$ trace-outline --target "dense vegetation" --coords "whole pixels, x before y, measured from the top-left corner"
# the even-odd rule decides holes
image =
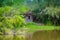
[[[37,23],[37,24],[40,23],[40,24],[44,24],[45,27],[47,24],[48,26],[60,26],[60,0],[0,0],[0,33],[2,35],[3,34],[3,35],[10,34],[13,32],[13,33],[16,33],[17,30],[20,30],[20,28],[22,28],[22,27],[27,27],[30,28],[30,26],[32,27],[32,29],[36,28],[37,25],[35,23]],[[25,19],[23,14],[27,13],[29,11],[33,14],[33,21],[34,23],[31,23],[31,24],[34,24],[31,26],[30,24],[27,24],[25,23]],[[1,39],[0,40],[5,40],[5,39],[2,39],[3,36],[1,36]],[[37,27],[38,29],[40,26]],[[55,27],[52,27],[54,29]],[[47,27],[47,29],[49,28]],[[43,30],[44,28],[42,28]],[[20,40],[19,38],[18,40]],[[9,40],[9,39],[6,39]],[[15,34],[14,35],[15,36]],[[22,39],[23,40],[23,38]],[[32,26],[33,26],[33,27]],[[52,30],[52,29],[51,29]],[[13,31],[14,30],[14,31]],[[11,32],[12,31],[12,32]],[[13,40],[13,39],[12,39]],[[17,39],[16,39],[17,40]]]

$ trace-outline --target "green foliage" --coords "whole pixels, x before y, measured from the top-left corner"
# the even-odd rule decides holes
[[[13,7],[5,6],[6,7],[1,7],[0,10],[0,16],[8,16],[6,15],[10,14],[11,10],[12,12]]]
[[[25,38],[20,36],[21,35],[16,35],[15,37],[11,35],[0,35],[0,40],[25,40]]]
[[[10,30],[9,29],[11,30],[18,29],[16,30],[20,29],[20,28],[25,26],[25,22],[23,17],[20,15],[20,11],[17,10],[19,9],[13,9],[15,8],[8,6],[4,6],[6,7],[1,7],[0,10],[0,29],[1,35],[3,32],[3,34],[11,32],[6,30],[6,29]]]
[[[47,6],[55,6],[53,7],[57,6],[60,6],[60,0],[46,0]]]
[[[13,0],[4,0],[3,5],[6,6],[7,5],[8,6],[12,6],[13,4]]]
[[[27,12],[30,8],[24,5],[20,5],[22,6],[19,6],[19,9],[22,14]]]
[[[9,6],[17,6],[23,4],[24,0],[17,0],[19,1],[15,0],[4,0],[3,5],[6,6],[6,5]]]
[[[3,5],[3,1],[5,0],[0,0],[0,7],[4,6]]]
[[[14,6],[24,5],[23,4],[24,0],[20,0],[16,1],[18,0],[13,0]]]
[[[30,31],[32,31],[32,30],[34,31],[38,29],[41,29],[41,30],[54,30],[55,29],[55,27],[48,27],[52,25],[56,25],[56,23],[60,25],[58,22],[59,22],[60,20],[59,20],[60,19],[60,1],[59,0],[0,0],[0,34],[11,34],[12,32],[14,33],[14,32],[17,33],[16,31],[18,30],[20,32],[19,29],[26,26],[27,28],[30,28]],[[39,26],[41,24],[33,23],[33,22],[31,22],[27,24],[25,23],[24,16],[19,14],[23,14],[30,10],[34,13],[33,17],[35,17],[37,22],[37,21],[43,24],[48,25],[48,26],[43,26],[43,25],[42,26]],[[8,35],[8,36],[2,36],[0,35],[0,40],[25,40],[23,37],[20,36],[20,35],[15,35],[15,34],[13,34],[13,36],[10,35],[10,36]],[[54,18],[56,17],[57,19],[55,19],[53,21],[51,21],[52,16]],[[59,28],[56,28],[59,29]],[[47,6],[49,6],[47,7]],[[33,28],[31,29],[31,28]],[[59,20],[59,21],[58,21]],[[14,35],[15,35],[15,36]],[[25,37],[25,36],[24,37]]]
[[[35,10],[33,12],[36,15],[33,15],[35,17],[35,20],[37,20],[35,21],[36,22],[36,21],[48,25],[51,24],[51,25],[60,25],[58,20],[60,20],[60,7],[57,6],[56,7],[51,6],[51,7],[47,7],[40,12],[41,11]],[[38,21],[37,21],[38,20]]]
[[[52,16],[54,17],[54,14],[58,19],[59,17],[60,11],[60,7],[54,7],[56,8],[52,7],[46,7],[47,13]]]
[[[15,35],[13,38],[13,40],[25,40],[25,36]]]
[[[60,25],[59,22],[60,24],[59,19],[60,21],[60,7],[48,7],[46,8],[47,12],[46,10],[47,14],[51,17],[49,18],[50,20],[53,24],[54,25]]]

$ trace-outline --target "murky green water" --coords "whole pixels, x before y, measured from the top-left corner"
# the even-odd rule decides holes
[[[31,36],[33,37],[28,40],[60,40],[60,30],[56,30],[50,31],[52,30],[48,31],[43,31],[45,30],[41,31],[37,31]]]
[[[16,36],[10,35],[0,35],[0,40],[60,40],[60,30],[50,30],[48,31],[44,30],[40,30],[38,31],[37,31],[32,34],[27,35],[27,36],[15,35]]]

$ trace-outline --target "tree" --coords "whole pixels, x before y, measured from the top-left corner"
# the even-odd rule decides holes
[[[5,0],[0,0],[0,7],[4,6],[3,5],[3,1]]]
[[[1,14],[0,19],[0,26],[1,30],[0,28],[1,31],[0,32],[4,33],[8,30],[5,29],[17,30],[20,29],[20,28],[25,26],[25,22],[23,17],[20,15],[19,16],[20,12],[19,10],[18,12],[16,8],[16,11],[13,7],[5,6],[6,7],[1,7],[0,10],[0,16]],[[5,32],[5,30],[6,30],[6,31]]]
[[[60,7],[48,7],[46,8],[47,12],[46,10],[47,14],[51,17],[49,18],[53,25],[60,25],[59,19],[60,21],[60,14],[59,16],[60,12]]]

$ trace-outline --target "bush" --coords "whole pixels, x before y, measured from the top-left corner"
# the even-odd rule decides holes
[[[0,10],[0,32],[2,32],[4,34],[8,33],[13,30],[17,30],[20,29],[20,28],[25,26],[25,22],[23,17],[20,15],[19,16],[20,12],[21,11],[17,11],[19,10],[9,6],[4,6],[6,7],[1,7]],[[5,30],[7,29],[11,31],[9,31]]]

